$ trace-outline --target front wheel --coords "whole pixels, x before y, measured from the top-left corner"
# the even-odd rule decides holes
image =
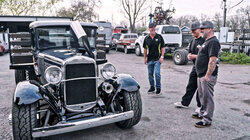
[[[14,140],[24,140],[22,139],[28,140],[32,140],[32,130],[38,126],[37,115],[37,102],[34,103],[29,105],[21,105],[19,106],[14,103],[13,102],[12,111],[12,124],[13,136]]]
[[[142,103],[140,93],[139,91],[134,92],[130,92],[124,91],[122,94],[117,97],[118,98],[115,103],[115,109],[119,111],[120,112],[124,112],[128,111],[133,110],[134,114],[133,118],[119,122],[116,123],[117,126],[123,129],[131,128],[131,127],[135,125],[140,121],[142,112]]]
[[[129,51],[127,47],[128,46],[124,46],[124,53],[127,54],[129,53]]]
[[[135,53],[137,56],[141,56],[142,55],[140,45],[137,44],[135,49]]]

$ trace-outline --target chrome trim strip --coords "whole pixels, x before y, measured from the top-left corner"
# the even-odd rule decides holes
[[[85,129],[99,126],[113,123],[129,119],[133,117],[134,116],[134,112],[132,110],[130,111],[129,111],[117,114],[109,115],[103,117],[93,118],[95,119],[90,119],[79,121],[71,122],[67,122],[63,124],[58,124],[53,126],[47,127],[42,127],[33,129],[32,136],[35,138],[39,137],[43,137],[60,134],[69,132],[81,130]]]
[[[79,112],[84,112],[96,106],[97,102],[98,101],[93,101],[95,102],[90,102],[81,104],[67,105],[66,104],[66,108],[65,106],[66,110],[70,111],[71,112],[76,112],[81,113]],[[84,106],[83,107],[83,108],[80,107]]]
[[[61,82],[72,81],[76,80],[80,80],[93,79],[100,79],[102,77],[82,77],[80,78],[75,78],[63,80],[61,80]]]
[[[30,65],[34,65],[34,63],[22,63],[20,64],[12,64],[12,66],[19,66]]]

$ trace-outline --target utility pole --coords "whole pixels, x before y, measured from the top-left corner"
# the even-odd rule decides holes
[[[224,8],[223,21],[223,27],[226,27],[226,14],[227,10],[226,5],[226,0],[223,0],[224,4]]]

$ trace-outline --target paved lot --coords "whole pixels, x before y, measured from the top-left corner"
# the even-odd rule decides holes
[[[173,106],[174,102],[179,101],[184,93],[192,63],[184,66],[180,66],[174,65],[170,59],[165,60],[162,66],[162,89],[163,95],[159,97],[145,94],[148,89],[147,70],[146,65],[143,64],[143,57],[138,57],[133,54],[124,54],[120,52],[111,51],[107,56],[108,60],[116,66],[118,73],[127,73],[133,75],[139,83],[141,87],[141,93],[143,104],[143,111],[142,118],[139,124],[128,130],[122,130],[112,124],[99,127],[56,136],[44,139],[107,139],[250,139],[250,66],[232,65],[227,65],[221,64],[219,70],[219,75],[216,87],[215,88],[215,105],[214,122],[210,128],[199,129],[194,127],[194,123],[198,120],[191,119],[191,115],[197,107],[194,99],[189,109],[178,109]],[[15,88],[14,77],[14,71],[8,70],[9,60],[8,54],[0,57],[0,139],[11,139],[12,131],[7,122],[8,115],[11,110],[12,95]]]

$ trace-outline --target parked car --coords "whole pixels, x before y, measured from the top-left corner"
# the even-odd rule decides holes
[[[107,61],[103,52],[97,52],[95,44],[96,38],[94,34],[97,28],[96,26],[89,24],[80,25],[80,23],[75,21],[35,21],[30,24],[30,44],[32,49],[30,59],[26,59],[27,49],[11,50],[10,57],[10,68],[15,70],[15,77],[17,85],[13,96],[12,113],[9,118],[12,124],[13,136],[14,140],[29,139],[54,135],[80,130],[107,124],[114,123],[122,129],[129,128],[135,125],[140,121],[142,110],[142,105],[138,82],[131,76],[127,74],[117,74],[115,66],[110,63],[106,63]],[[104,64],[99,72],[98,64]],[[18,37],[15,33],[11,35]],[[22,63],[17,60],[21,59]]]
[[[111,43],[112,41],[111,45],[112,43],[112,48],[116,49],[117,43],[121,36],[121,33],[114,33],[112,36]]]
[[[142,56],[144,52],[143,44],[145,37],[150,33],[148,32],[143,32],[142,35],[137,38],[135,42],[135,54],[138,56]]]
[[[100,34],[105,34],[105,47],[110,49],[112,46],[111,47],[112,43],[111,45],[112,31],[112,26],[110,22],[102,21],[98,21],[94,22],[98,27],[97,33]]]
[[[0,40],[0,55],[3,55],[6,51],[7,53],[8,48],[7,50],[7,45],[4,41]]]
[[[122,34],[120,38],[117,42],[117,44],[116,51],[121,50],[123,50],[126,54],[130,52],[130,51],[134,51],[135,49],[135,41],[138,37],[138,35],[134,33],[125,33],[127,34]]]
[[[187,47],[183,47],[182,44],[182,33],[180,27],[176,25],[157,25],[156,28],[156,33],[160,34],[163,38],[165,43],[165,53],[169,53],[173,54],[173,59],[175,64],[178,65],[184,65],[188,63],[187,55],[188,55]],[[143,46],[143,42],[145,38],[145,36],[140,36],[135,42],[136,47],[135,48],[135,54],[139,56],[143,54],[144,50]]]

